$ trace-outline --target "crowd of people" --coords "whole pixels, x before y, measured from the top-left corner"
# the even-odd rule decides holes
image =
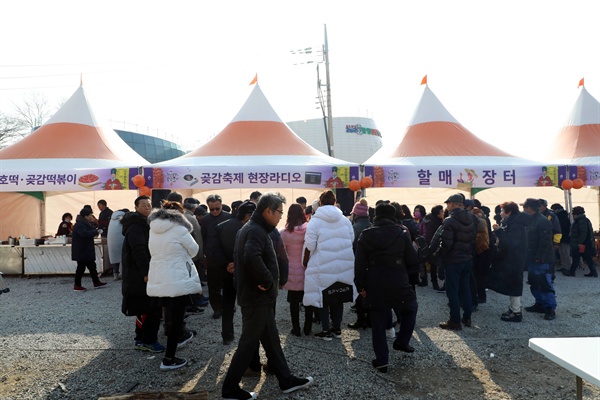
[[[105,236],[114,280],[122,280],[122,313],[135,317],[134,349],[163,354],[161,370],[181,368],[188,362],[175,353],[198,334],[186,327],[185,314],[200,314],[210,305],[213,320],[221,319],[223,345],[235,342],[234,319],[238,305],[242,313],[238,345],[223,383],[222,396],[229,399],[252,399],[258,396],[239,387],[242,377],[260,376],[262,369],[275,375],[284,394],[309,386],[314,378],[293,376],[281,347],[275,316],[278,291],[286,289],[292,336],[310,336],[328,342],[341,337],[343,329],[370,329],[375,357],[371,364],[381,373],[387,372],[389,359],[388,338],[393,339],[392,349],[410,353],[415,351],[410,342],[418,316],[417,287],[429,287],[447,294],[449,318],[438,326],[449,331],[472,327],[472,312],[487,301],[487,289],[508,296],[508,310],[499,316],[503,322],[522,322],[524,311],[543,314],[544,320],[555,320],[557,304],[554,283],[556,271],[574,277],[582,259],[591,271],[584,277],[598,277],[593,258],[596,253],[593,228],[582,206],[573,207],[572,217],[557,203],[549,208],[546,200],[528,198],[520,205],[509,200],[491,209],[458,193],[447,198],[443,205],[433,206],[429,213],[421,204],[412,208],[394,201],[378,200],[372,208],[365,197],[357,200],[348,216],[343,214],[334,191],[327,189],[309,206],[303,196],[285,208],[286,199],[278,193],[253,192],[247,200],[225,205],[217,193],[206,197],[206,205],[173,191],[155,210],[148,195],[135,198],[134,210],[123,209],[113,212],[104,200],[99,201],[100,216],[96,220],[91,206],[84,206],[72,224],[72,215],[65,214],[56,234],[72,236],[72,259],[77,262],[74,291],[85,291],[81,281],[87,267],[95,289],[103,287],[95,265],[94,237]],[[526,307],[521,306],[525,272],[535,303]],[[342,323],[345,303],[351,303],[357,321]],[[167,341],[164,347],[157,339],[162,320]],[[268,362],[261,364],[259,346],[263,346]],[[285,225],[277,228],[285,214]],[[313,334],[313,323],[321,325]]]

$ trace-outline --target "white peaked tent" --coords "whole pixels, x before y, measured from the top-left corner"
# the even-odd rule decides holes
[[[327,156],[309,145],[293,132],[278,116],[257,83],[245,103],[230,123],[210,141],[193,151],[181,157],[152,165],[153,171],[145,171],[146,180],[153,188],[190,189],[195,192],[206,190],[241,188],[285,188],[324,189],[331,180],[333,168],[337,170],[338,186],[341,179],[345,188],[350,180],[358,178],[358,165]]]
[[[24,234],[30,237],[39,237],[46,232],[52,235],[61,220],[60,216],[66,211],[76,215],[84,204],[96,205],[97,200],[104,197],[114,209],[118,208],[110,199],[126,198],[122,207],[131,207],[132,202],[129,198],[135,195],[135,191],[114,191],[103,190],[115,169],[121,181],[120,188],[128,188],[130,170],[137,173],[137,168],[148,162],[133,150],[111,129],[104,128],[98,123],[81,85],[55,114],[38,129],[18,142],[0,151],[0,214],[2,218],[0,225],[0,238]]]
[[[365,162],[365,175],[373,175],[374,187],[431,187],[468,189],[472,187],[484,188],[501,187],[534,186],[540,174],[541,166],[538,162],[513,156],[495,147],[479,138],[464,127],[450,114],[426,84],[421,98],[399,145],[395,147],[381,149]]]
[[[592,185],[597,186],[600,182],[600,102],[596,99],[583,87],[578,97],[565,125],[558,133],[552,143],[547,159],[551,160],[555,163],[573,166],[578,166],[589,167],[590,171],[595,171],[592,175],[588,174],[584,180],[590,180]]]

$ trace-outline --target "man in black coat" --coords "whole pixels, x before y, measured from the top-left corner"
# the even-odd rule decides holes
[[[570,245],[572,257],[572,264],[568,272],[562,271],[565,276],[575,276],[576,270],[579,266],[581,257],[591,271],[583,276],[588,277],[599,277],[593,259],[596,252],[593,228],[590,220],[585,215],[585,209],[580,206],[575,206],[572,210],[574,221],[571,228],[570,237]]]
[[[523,205],[524,211],[531,216],[530,224],[527,230],[527,245],[526,262],[528,273],[528,280],[531,292],[535,299],[535,304],[525,308],[526,311],[544,313],[545,320],[551,320],[555,319],[556,299],[552,279],[554,268],[555,257],[554,257],[552,224],[545,216],[540,213],[540,204],[539,199],[528,198]]]
[[[209,213],[203,217],[200,223],[203,242],[203,248],[206,259],[207,272],[208,295],[210,304],[213,310],[212,319],[219,319],[222,315],[223,302],[221,285],[222,275],[222,271],[227,264],[222,253],[218,233],[215,227],[220,223],[231,218],[231,214],[223,210],[222,198],[218,195],[209,195],[206,200],[209,209]]]
[[[371,364],[381,372],[387,372],[388,358],[389,354],[386,336],[386,327],[389,314],[393,308],[399,322],[400,328],[393,345],[394,349],[411,353],[415,351],[409,344],[414,329],[418,307],[413,285],[419,282],[419,262],[409,234],[396,223],[394,206],[382,202],[376,207],[373,226],[362,231],[356,246],[355,261],[355,285],[363,301],[363,307],[369,309],[372,329],[372,343],[376,357]]]
[[[135,201],[135,211],[125,214],[121,220],[124,238],[122,253],[122,292],[123,296],[122,313],[128,316],[136,316],[135,342],[134,348],[138,350],[157,352],[164,351],[164,347],[157,342],[157,334],[160,326],[161,308],[151,305],[151,298],[146,294],[150,257],[148,245],[149,235],[149,225],[147,219],[152,210],[151,199],[147,196],[139,196]]]
[[[95,261],[96,257],[94,245],[94,238],[102,233],[102,229],[97,229],[92,226],[92,221],[94,218],[91,208],[84,207],[77,216],[75,224],[72,231],[72,244],[71,248],[72,256],[72,260],[77,262],[74,286],[74,291],[79,292],[83,292],[87,290],[82,285],[82,277],[87,267],[93,282],[94,288],[101,288],[107,284],[99,280]]]
[[[559,204],[555,202],[551,207],[559,221],[560,226],[562,234],[560,242],[558,245],[558,253],[560,257],[561,270],[565,271],[569,270],[571,265],[570,246],[570,233],[571,223],[568,212]]]
[[[471,327],[472,300],[470,286],[470,277],[472,272],[476,233],[473,215],[463,208],[464,204],[464,197],[460,194],[450,195],[446,202],[449,215],[443,222],[439,248],[437,252],[445,269],[445,278],[446,293],[449,300],[450,316],[449,320],[439,324],[440,328],[450,330],[462,330],[461,321],[466,327]],[[461,300],[463,308],[463,317],[460,316]]]
[[[309,377],[304,379],[298,378],[291,374],[282,350],[274,315],[274,304],[277,298],[279,287],[279,272],[276,253],[269,235],[282,218],[285,198],[277,193],[265,193],[260,197],[257,207],[248,223],[241,228],[237,236],[234,254],[234,273],[237,293],[242,315],[242,329],[241,336],[223,383],[222,394],[225,399],[255,399],[257,394],[247,392],[239,387],[239,383],[250,362],[254,355],[260,340],[269,361],[269,367],[275,374],[284,393],[289,393],[312,384],[313,378]]]

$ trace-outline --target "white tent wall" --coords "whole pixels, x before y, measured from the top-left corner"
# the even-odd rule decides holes
[[[0,240],[7,240],[9,236],[18,237],[25,234],[27,237],[40,238],[42,223],[42,201],[30,195],[14,192],[0,192]]]
[[[134,210],[134,201],[138,196],[138,190],[117,190],[115,191],[105,190],[100,191],[78,192],[61,193],[63,192],[46,192],[45,207],[45,235],[54,235],[61,220],[62,215],[67,212],[71,213],[75,218],[84,205],[91,205],[94,211],[94,215],[98,217],[99,211],[97,207],[97,202],[102,199],[106,200],[109,208],[114,211],[119,209],[126,208],[132,211]],[[31,236],[35,238],[40,236]]]
[[[444,205],[444,201],[451,195],[459,192],[464,194],[467,199],[469,195],[467,192],[457,189],[439,188],[369,188],[365,191],[369,207],[375,207],[376,200],[384,200],[395,201],[401,204],[406,204],[412,212],[415,206],[419,204],[424,206],[428,213],[434,205]]]

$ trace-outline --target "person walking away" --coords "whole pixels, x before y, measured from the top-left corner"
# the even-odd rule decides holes
[[[192,235],[193,228],[184,215],[184,210],[181,203],[167,201],[162,204],[162,209],[154,210],[148,217],[150,228],[148,248],[151,256],[149,267],[147,290],[148,296],[152,298],[156,306],[167,308],[170,320],[170,326],[167,332],[167,344],[165,354],[160,366],[160,370],[170,370],[182,367],[187,364],[186,360],[175,356],[177,349],[195,336],[192,332],[187,332],[187,337],[182,340],[184,314],[187,306],[193,305],[193,300],[191,295],[201,293],[202,289],[198,273],[192,259],[198,253],[199,247]]]
[[[535,299],[535,304],[525,308],[526,311],[544,313],[544,319],[549,320],[555,319],[555,310],[557,305],[555,295],[555,291],[552,280],[554,261],[553,238],[552,225],[550,221],[540,213],[539,208],[540,204],[539,199],[527,198],[523,205],[524,211],[531,216],[530,224],[527,230],[527,243],[526,264],[528,272],[528,280],[531,292]]]
[[[403,228],[396,224],[396,209],[391,204],[383,203],[376,207],[373,226],[364,230],[357,242],[355,264],[355,284],[365,307],[369,309],[372,329],[372,343],[376,357],[372,362],[373,367],[384,373],[387,371],[389,353],[386,336],[386,328],[390,311],[395,312],[399,325],[399,330],[393,345],[393,349],[411,353],[415,350],[409,344],[415,325],[418,306],[415,292],[410,282],[417,283],[419,279],[419,262],[409,234]]]
[[[523,289],[523,272],[525,268],[526,250],[527,239],[526,234],[526,227],[528,223],[528,215],[521,213],[517,204],[513,202],[506,202],[500,205],[502,219],[500,224],[494,224],[493,228],[497,241],[497,253],[493,258],[487,281],[487,287],[497,293],[509,296],[509,310],[501,315],[501,320],[508,322],[522,322],[522,314],[521,300]]]
[[[443,221],[439,248],[437,251],[440,256],[445,272],[445,279],[446,293],[449,300],[450,318],[445,322],[439,324],[440,328],[448,330],[461,330],[463,325],[470,327],[472,308],[470,286],[470,277],[473,266],[473,251],[475,244],[475,227],[472,214],[463,208],[465,198],[459,194],[453,194],[446,201],[449,216]],[[463,317],[460,316],[461,300],[463,307]]]
[[[82,278],[86,268],[88,269],[95,289],[104,287],[107,283],[99,281],[96,265],[96,256],[94,244],[94,238],[102,233],[102,230],[92,227],[91,223],[93,216],[91,209],[83,208],[80,212],[73,227],[72,236],[72,247],[71,245],[72,260],[77,262],[74,286],[74,291],[79,292],[83,292],[87,290],[82,285]]]
[[[585,215],[585,209],[580,206],[575,206],[572,210],[574,220],[570,232],[570,239],[572,262],[570,269],[568,273],[562,272],[567,276],[575,276],[576,271],[580,263],[580,257],[586,263],[590,271],[585,277],[599,277],[593,259],[595,252],[595,246],[593,236],[593,228],[590,220]]]
[[[134,200],[135,210],[124,215],[121,221],[124,238],[122,253],[122,292],[123,296],[122,313],[127,316],[136,316],[136,323],[134,345],[134,349],[143,351],[158,352],[163,352],[166,348],[158,342],[157,335],[160,327],[161,307],[152,304],[151,300],[146,291],[151,254],[148,247],[149,237],[149,227],[147,219],[152,210],[151,199],[147,196],[140,196]]]
[[[287,302],[289,303],[292,326],[291,334],[300,337],[302,332],[300,326],[300,306],[303,300],[304,292],[305,268],[303,264],[303,255],[304,241],[307,225],[306,217],[304,210],[300,204],[291,204],[288,210],[286,226],[279,231],[284,245],[288,255],[289,263],[289,270],[287,283],[283,287],[287,292]],[[305,306],[304,326],[303,330],[305,335],[310,335],[312,327],[312,322],[313,308],[309,306]]]
[[[333,337],[341,338],[341,323],[343,315],[343,303],[338,303],[326,306],[323,300],[323,290],[338,282],[352,286],[352,299],[356,299],[357,293],[354,284],[354,253],[352,247],[354,239],[354,232],[350,222],[336,206],[336,197],[332,190],[326,190],[320,195],[318,208],[313,217],[308,224],[305,236],[305,247],[309,253],[309,258],[305,275],[305,283],[303,305],[320,308],[322,331],[315,334],[315,337],[327,341],[331,341]],[[333,321],[330,327],[330,313]]]
[[[303,379],[292,375],[282,350],[274,315],[274,306],[278,293],[279,272],[276,255],[268,233],[276,227],[282,217],[285,198],[278,193],[266,193],[261,196],[249,222],[244,225],[237,234],[234,258],[234,273],[239,304],[242,315],[242,331],[238,346],[233,356],[223,383],[222,394],[223,399],[255,399],[257,395],[253,392],[247,392],[239,387],[239,383],[251,360],[260,342],[265,350],[270,368],[274,371],[283,393],[289,393],[308,386],[313,382],[312,376]]]
[[[213,310],[212,318],[217,319],[221,318],[223,305],[221,282],[221,271],[226,268],[226,262],[222,253],[216,226],[220,223],[230,218],[232,216],[223,210],[222,200],[221,196],[212,194],[208,196],[206,200],[209,210],[209,214],[203,217],[200,224],[204,244],[203,248],[206,259],[207,267],[207,274],[209,301]]]
[[[107,242],[109,260],[113,268],[114,280],[116,281],[121,280],[120,267],[122,256],[122,251],[124,238],[122,230],[121,220],[126,213],[130,212],[129,209],[124,209],[118,210],[113,213],[108,227]]]

